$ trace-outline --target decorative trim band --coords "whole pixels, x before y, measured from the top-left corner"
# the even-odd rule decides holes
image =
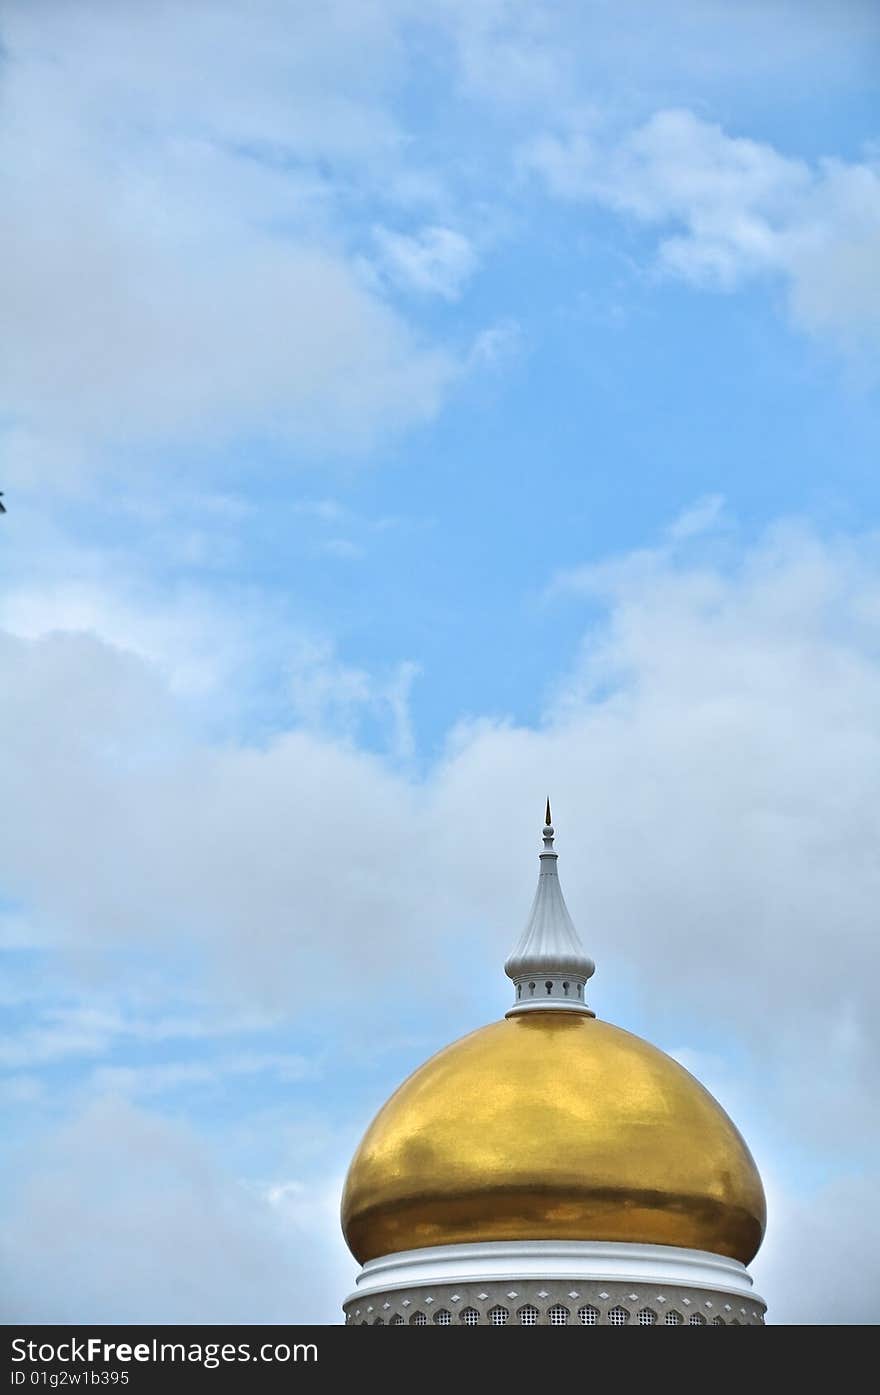
[[[647,1283],[631,1280],[626,1281],[534,1278],[526,1280],[509,1277],[503,1280],[414,1286],[354,1295],[345,1305],[346,1325],[431,1326],[485,1325],[538,1326],[759,1326],[764,1324],[764,1305],[759,1300],[713,1289],[692,1287],[676,1283]]]
[[[396,1253],[369,1261],[358,1274],[356,1290],[346,1301],[396,1289],[463,1283],[537,1279],[582,1281],[619,1281],[637,1285],[673,1284],[735,1295],[763,1305],[763,1300],[753,1292],[752,1278],[742,1263],[728,1257],[670,1246],[603,1242],[536,1240],[438,1246]]]

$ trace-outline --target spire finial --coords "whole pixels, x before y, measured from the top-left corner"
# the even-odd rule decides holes
[[[564,901],[557,873],[558,856],[553,847],[555,830],[551,821],[550,801],[547,797],[543,830],[543,850],[539,853],[540,870],[538,884],[527,925],[505,967],[506,975],[513,980],[516,988],[516,1001],[507,1015],[511,1016],[530,1011],[570,1011],[591,1017],[595,1015],[584,1000],[584,989],[595,968],[593,961],[586,955]]]
[[[553,849],[555,830],[552,823],[552,818],[550,808],[549,796],[546,802],[545,819],[542,831],[543,844],[545,851]]]

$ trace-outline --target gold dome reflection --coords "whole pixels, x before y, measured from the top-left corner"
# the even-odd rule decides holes
[[[765,1201],[759,1174],[744,1141],[720,1105],[682,1066],[642,1039],[602,1021],[564,1012],[535,1012],[489,1024],[442,1050],[410,1076],[374,1118],[351,1164],[342,1201],[342,1224],[351,1252],[362,1263],[380,1255],[441,1244],[532,1239],[596,1240],[673,1245],[727,1255],[748,1264],[760,1245],[765,1223]]]

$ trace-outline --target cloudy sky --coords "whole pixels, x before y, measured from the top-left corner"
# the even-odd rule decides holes
[[[522,928],[533,888],[543,799],[552,794],[566,899],[598,968],[590,997],[599,1014],[654,1040],[704,1079],[746,1134],[766,1182],[771,1221],[753,1274],[776,1322],[876,1321],[880,1304],[880,988],[876,969],[880,896],[880,12],[871,0],[327,0],[153,0],[5,0],[0,21],[0,416],[0,789],[2,1303],[5,1321],[335,1321],[356,1269],[338,1234],[338,1197],[347,1162],[373,1112],[407,1073],[445,1042],[502,1014],[510,997],[501,962]]]

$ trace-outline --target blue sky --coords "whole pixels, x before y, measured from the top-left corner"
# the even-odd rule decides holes
[[[553,794],[565,894],[597,967],[595,1007],[678,1055],[715,1091],[749,1139],[767,1181],[772,1224],[754,1272],[778,1321],[874,1320],[879,1273],[853,1298],[847,1285],[877,1232],[876,941],[880,661],[877,447],[880,317],[879,17],[871,4],[538,4],[530,0],[301,4],[44,4],[8,4],[0,30],[0,165],[7,221],[0,236],[0,460],[8,512],[0,536],[0,655],[6,836],[0,849],[3,1151],[9,1317],[39,1320],[335,1320],[354,1268],[337,1235],[336,1206],[347,1159],[376,1107],[419,1060],[507,1006],[501,965],[529,907],[543,797]],[[831,1280],[808,1262],[821,1248]]]

